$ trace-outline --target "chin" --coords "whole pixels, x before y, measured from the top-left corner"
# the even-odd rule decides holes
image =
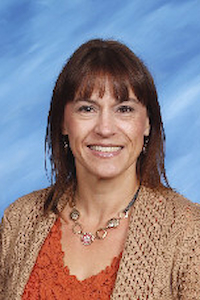
[[[97,169],[95,173],[93,171],[93,175],[100,179],[104,180],[109,179],[113,179],[117,177],[122,173],[116,170],[107,170],[109,169],[105,170],[105,168],[103,171],[99,171],[99,173]]]
[[[96,177],[101,180],[109,180],[113,179],[117,177],[117,175],[111,174],[107,174],[105,175],[97,175]]]

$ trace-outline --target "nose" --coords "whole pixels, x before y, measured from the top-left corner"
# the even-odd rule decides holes
[[[111,136],[115,134],[116,129],[115,122],[113,115],[108,111],[102,111],[98,116],[95,126],[95,133],[101,136],[102,137],[106,138]]]

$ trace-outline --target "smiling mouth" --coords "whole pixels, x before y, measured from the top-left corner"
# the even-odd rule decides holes
[[[92,145],[88,146],[90,149],[96,151],[106,153],[111,153],[116,152],[122,149],[124,147],[120,146],[103,146],[95,145]]]

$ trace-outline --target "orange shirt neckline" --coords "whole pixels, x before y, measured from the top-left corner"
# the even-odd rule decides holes
[[[62,233],[61,230],[61,222],[59,217],[54,224],[45,241],[40,251],[35,264],[24,291],[22,298],[22,300],[35,299],[66,299],[97,299],[110,299],[110,296],[114,287],[115,282],[120,261],[122,254],[118,257],[114,257],[110,266],[108,266],[97,274],[80,281],[75,275],[71,275],[68,266],[64,266],[64,252],[62,251],[61,238]]]
[[[111,269],[115,268],[116,264],[118,264],[122,256],[122,251],[118,257],[114,257],[110,265],[107,266],[98,273],[95,275],[93,275],[82,280],[79,280],[76,275],[70,274],[70,270],[68,266],[66,265],[64,265],[64,256],[65,254],[62,248],[61,242],[59,243],[60,249],[61,254],[62,252],[63,269],[66,271],[67,275],[72,277],[80,283],[85,283],[85,282],[93,280],[93,278],[101,275],[105,273],[109,273],[110,269]],[[57,221],[58,222],[59,232],[59,241],[61,241],[62,232],[61,229],[61,222],[59,217]]]

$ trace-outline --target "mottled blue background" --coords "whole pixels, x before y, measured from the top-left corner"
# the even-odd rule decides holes
[[[63,0],[8,0],[0,2],[0,139],[1,143],[0,152],[0,216],[5,208],[18,197],[31,191],[45,187],[49,185],[44,169],[44,139],[47,116],[52,90],[57,76],[66,60],[79,45],[89,39],[99,37],[117,39],[125,43],[145,61],[153,75],[158,89],[159,96],[167,138],[166,157],[166,164],[167,172],[171,185],[187,197],[196,202],[200,202],[200,71],[200,0],[191,0],[187,1],[181,0],[168,1],[160,0],[108,0],[75,0],[71,1]]]

